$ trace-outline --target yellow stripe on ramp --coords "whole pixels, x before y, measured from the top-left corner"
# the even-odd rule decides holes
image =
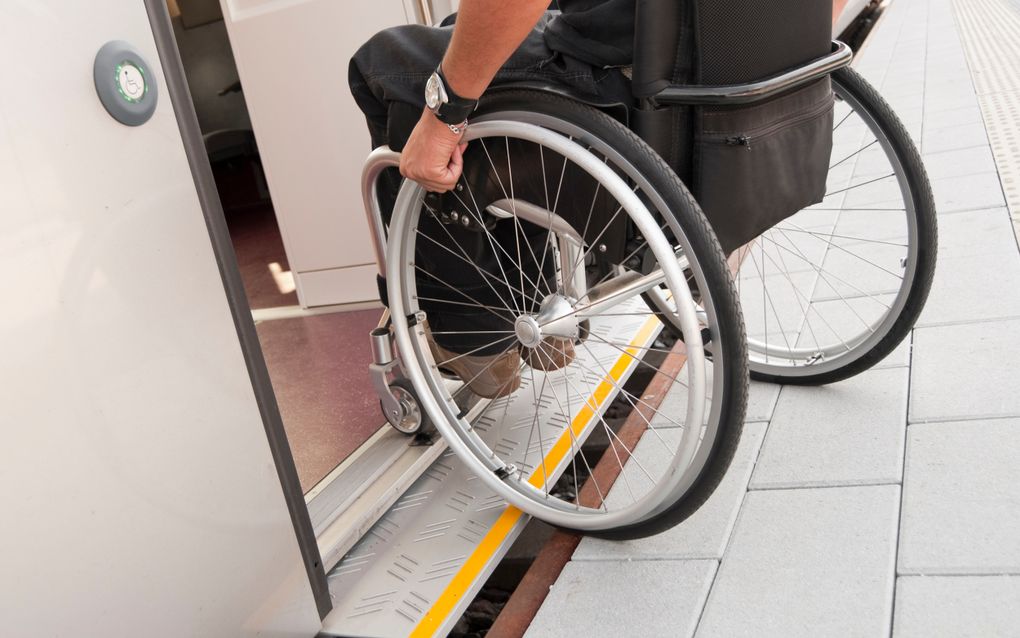
[[[503,512],[462,566],[430,609],[410,634],[411,638],[424,638],[433,636],[460,602],[463,595],[491,561],[496,552],[522,517],[524,513],[515,507],[509,505]],[[545,475],[539,470],[543,467],[556,467],[572,448],[572,440],[579,437],[597,415],[599,409],[645,345],[654,335],[661,322],[653,314],[646,321],[610,370],[572,421],[569,430],[564,430],[539,467],[529,476],[529,483],[540,488],[545,484]]]

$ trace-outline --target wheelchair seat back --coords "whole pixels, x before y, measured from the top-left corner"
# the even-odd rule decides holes
[[[788,216],[823,199],[830,155],[833,117],[831,85],[827,77],[767,100],[747,105],[649,107],[647,100],[670,84],[725,85],[755,82],[806,64],[831,52],[831,2],[820,0],[637,0],[633,87],[635,97],[647,102],[632,115],[633,128],[661,154],[692,190],[715,229],[725,251],[732,251]]]

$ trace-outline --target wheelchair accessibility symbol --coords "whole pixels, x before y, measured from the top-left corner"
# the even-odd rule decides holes
[[[158,83],[144,57],[126,41],[115,40],[105,43],[97,53],[93,65],[93,78],[98,98],[109,115],[122,124],[129,126],[140,126],[149,120],[155,112],[158,95]]]
[[[130,102],[135,103],[139,102],[144,96],[146,91],[145,79],[141,69],[127,61],[117,66],[116,73],[117,85],[120,93],[124,99]]]

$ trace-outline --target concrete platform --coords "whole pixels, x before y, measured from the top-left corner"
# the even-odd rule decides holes
[[[595,635],[609,627],[614,635],[727,636],[1016,636],[1020,620],[1020,388],[1020,258],[1015,230],[1020,227],[1020,0],[894,0],[855,65],[886,96],[920,146],[935,191],[940,223],[939,265],[929,304],[909,340],[880,366],[853,379],[824,388],[755,387],[746,435],[729,476],[701,513],[658,537],[625,543],[584,540],[543,606],[531,635]],[[659,632],[656,621],[667,617],[676,624]],[[624,605],[604,596],[614,593],[633,603]],[[598,587],[582,575],[597,575]]]

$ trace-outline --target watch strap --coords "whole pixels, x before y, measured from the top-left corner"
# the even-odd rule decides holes
[[[447,101],[438,105],[434,112],[439,120],[451,126],[460,126],[477,107],[478,101],[458,96],[452,89],[444,74],[440,65],[436,71],[442,83],[447,96]]]

